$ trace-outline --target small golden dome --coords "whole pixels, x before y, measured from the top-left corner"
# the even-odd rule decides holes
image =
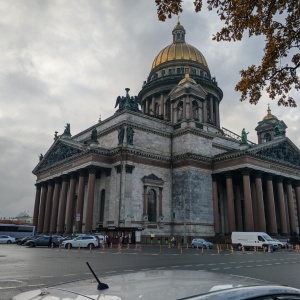
[[[152,65],[152,70],[161,64],[169,61],[180,60],[189,60],[194,61],[200,63],[206,67],[208,68],[207,62],[206,61],[202,53],[196,48],[184,42],[175,42],[170,45],[166,47],[162,50],[159,53],[155,58]]]
[[[273,119],[277,119],[277,117],[271,114],[271,112],[269,104],[268,105],[268,111],[267,109],[268,114],[263,118],[263,121]]]

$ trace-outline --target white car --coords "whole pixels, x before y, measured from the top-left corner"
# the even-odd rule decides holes
[[[17,240],[13,237],[12,237],[5,235],[1,235],[0,238],[0,243],[11,244],[11,243],[15,243],[16,241]]]
[[[278,245],[279,248],[286,248],[288,245],[289,244],[285,241],[281,240],[281,241],[277,239],[274,239],[274,240]]]
[[[92,248],[100,246],[97,240],[94,236],[90,236],[84,235],[82,236],[78,236],[77,238],[70,240],[66,240],[62,242],[62,247],[65,247],[66,249],[74,247],[83,247]]]

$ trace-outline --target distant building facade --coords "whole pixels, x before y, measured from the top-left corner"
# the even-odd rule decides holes
[[[300,151],[286,136],[286,124],[271,114],[270,109],[256,128],[259,144],[249,143],[245,129],[238,135],[220,126],[219,106],[223,96],[215,78],[211,76],[206,60],[199,50],[185,42],[185,29],[179,22],[173,30],[173,42],[159,53],[155,58],[148,78],[137,97],[131,97],[127,88],[125,96],[116,98],[116,114],[73,136],[68,123],[62,135],[55,134],[54,142],[33,171],[37,178],[33,222],[37,227],[37,233],[76,233],[96,231],[113,232],[132,237],[133,242],[141,234],[142,240],[151,237],[166,239],[171,236],[192,238],[202,236],[224,235],[236,231],[264,231],[276,235],[298,234],[300,217]]]

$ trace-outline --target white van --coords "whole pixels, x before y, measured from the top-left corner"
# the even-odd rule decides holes
[[[232,237],[231,235],[232,243],[233,247],[235,247],[239,250],[242,250],[242,246],[246,249],[257,247],[261,249],[263,249],[263,248],[267,251],[270,245],[274,251],[278,248],[278,244],[267,234],[263,232],[232,232]]]

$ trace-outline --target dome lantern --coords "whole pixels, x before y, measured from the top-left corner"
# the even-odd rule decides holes
[[[186,32],[183,26],[180,24],[179,17],[178,18],[178,22],[176,26],[174,28],[172,32],[173,36],[173,43],[177,42],[181,42],[181,43],[185,42],[185,34]]]

